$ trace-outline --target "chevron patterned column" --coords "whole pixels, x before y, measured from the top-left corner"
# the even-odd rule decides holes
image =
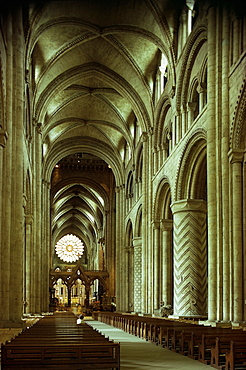
[[[142,276],[142,239],[141,237],[137,237],[133,239],[134,253],[134,311],[137,312],[141,312],[142,290],[141,292]]]
[[[206,228],[206,202],[202,200],[197,200],[185,199],[173,203],[171,207],[173,212],[174,228],[174,312],[174,316],[195,316],[206,315],[207,311],[207,269]]]

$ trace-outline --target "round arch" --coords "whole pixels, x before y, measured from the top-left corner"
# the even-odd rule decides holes
[[[114,174],[115,178],[116,186],[120,186],[124,182],[123,177],[121,161],[119,153],[116,153],[114,150],[104,143],[94,138],[85,137],[81,138],[76,137],[65,140],[58,143],[48,152],[44,159],[42,172],[43,178],[48,182],[50,181],[52,172],[56,164],[64,157],[68,155],[83,151],[88,152],[102,159],[110,165]],[[112,159],[115,158],[115,160]]]
[[[189,139],[185,148],[178,167],[176,182],[176,187],[175,200],[188,199],[201,199],[206,200],[206,183],[207,173],[206,150],[206,138],[205,131],[199,130]]]
[[[165,179],[162,179],[157,189],[154,201],[154,205],[153,214],[152,218],[156,220],[168,219],[172,219],[172,215],[170,207],[171,203],[171,191],[169,182],[167,178],[163,178]]]

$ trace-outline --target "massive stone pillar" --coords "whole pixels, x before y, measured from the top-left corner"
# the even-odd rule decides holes
[[[243,227],[242,191],[243,187],[242,188],[243,181],[242,164],[244,157],[244,150],[232,150],[229,154],[231,165],[232,187],[232,202],[231,207],[232,211],[231,215],[232,223],[232,267],[231,271],[232,277],[232,295],[231,299],[232,311],[232,321],[239,322],[243,320],[243,258],[243,247],[242,243]]]
[[[206,315],[207,301],[207,267],[206,230],[206,202],[202,200],[197,200],[185,199],[173,203],[171,207],[173,212],[174,222],[174,315],[179,316],[195,316]]]
[[[151,285],[150,278],[149,280],[148,251],[149,247],[148,242],[149,231],[148,226],[149,225],[148,220],[148,209],[147,205],[148,191],[148,186],[147,177],[148,169],[147,165],[148,155],[148,136],[145,132],[142,136],[143,150],[143,157],[142,180],[142,227],[143,231],[142,236],[142,293],[141,291],[142,299],[142,304],[141,313],[145,313],[149,310],[149,306],[150,302],[149,298],[151,287],[149,284]]]
[[[11,224],[12,210],[11,205],[12,201],[11,197],[12,175],[12,133],[13,129],[12,120],[13,111],[12,107],[13,93],[12,95],[13,83],[13,50],[12,41],[13,37],[12,22],[12,16],[8,15],[6,22],[8,26],[6,30],[6,63],[8,67],[6,70],[6,100],[9,102],[6,105],[6,127],[2,130],[1,141],[2,166],[1,170],[2,176],[0,180],[2,184],[1,202],[0,216],[1,220],[1,247],[1,265],[0,274],[1,278],[0,291],[0,326],[8,326],[13,324],[10,324],[10,289],[9,284],[11,273],[10,247],[11,239]]]
[[[10,214],[11,198],[8,194],[7,190],[9,190],[11,180],[9,174],[9,170],[10,164],[8,160],[8,155],[9,150],[5,147],[7,136],[6,132],[1,129],[0,140],[0,185],[0,244],[5,247],[1,248],[0,259],[0,282],[1,280],[0,289],[0,327],[5,326],[5,322],[9,319],[9,290],[8,283],[10,276],[10,260],[9,256],[10,250],[9,245],[10,231],[10,227],[8,227],[10,220],[9,218]],[[6,194],[3,198],[2,194]]]
[[[117,186],[115,190],[116,192],[116,295],[117,299],[116,304],[116,311],[125,311],[125,293],[123,283],[124,285],[124,273],[125,275],[124,266],[124,249],[123,240],[124,242],[123,235],[123,225],[124,225],[123,221],[124,207],[123,208],[124,201],[123,196],[124,198],[124,186]]]
[[[216,34],[214,31],[216,28],[216,11],[214,7],[208,9],[208,51],[207,74],[208,90],[207,113],[207,202],[208,224],[208,236],[207,234],[208,242],[208,321],[215,321],[217,318],[217,301],[218,297],[217,284],[217,244],[218,240],[217,229],[217,174],[216,163],[217,165],[216,156],[216,114],[215,107],[216,97],[215,78],[217,69],[216,60]]]
[[[152,223],[153,229],[153,245],[154,243],[153,250],[153,269],[154,271],[153,276],[154,282],[153,286],[154,302],[154,310],[155,310],[159,309],[160,301],[160,249],[160,221],[155,221]]]
[[[51,236],[51,232],[50,227],[51,223],[50,216],[50,183],[43,180],[42,183],[42,218],[41,222],[42,226],[42,267],[42,274],[43,278],[41,296],[42,296],[41,309],[46,312],[49,308],[49,273],[51,266],[52,255]]]
[[[23,178],[24,148],[23,131],[24,127],[23,120],[24,115],[23,113],[24,101],[23,97],[24,85],[24,50],[25,52],[24,42],[22,13],[20,7],[17,5],[13,19],[13,37],[12,41],[14,45],[14,84],[12,88],[14,91],[14,95],[12,107],[12,150],[12,156],[9,161],[12,161],[11,175],[11,219],[10,230],[11,234],[10,239],[10,264],[11,272],[9,282],[9,303],[10,313],[9,317],[11,321],[17,325],[21,325],[21,319],[23,312],[23,252],[24,230],[24,213],[23,202],[24,186]]]
[[[230,46],[230,38],[229,34],[230,26],[228,11],[227,7],[223,7],[222,30],[222,52],[221,59],[222,57],[221,77],[222,81],[221,86],[222,110],[221,115],[222,122],[221,123],[222,130],[221,135],[221,183],[221,193],[222,229],[222,250],[223,262],[220,268],[221,274],[222,294],[220,308],[220,319],[226,322],[230,321],[230,251],[229,228],[229,195],[229,166],[227,153],[229,146],[229,129],[230,125],[229,102],[229,81],[228,77],[229,73],[229,62],[230,58],[229,54]]]
[[[162,290],[161,301],[163,301],[165,305],[169,305],[173,306],[173,277],[172,279],[173,271],[172,245],[172,242],[173,220],[161,220],[162,241],[161,256],[161,261],[162,267],[161,265],[162,277]]]
[[[133,239],[134,255],[134,311],[138,313],[141,312],[142,290],[141,292],[142,282],[142,239],[141,237],[137,237]]]
[[[32,237],[33,235],[33,216],[31,215],[25,215],[25,240],[24,263],[24,272],[25,272],[23,285],[24,295],[23,300],[24,298],[24,313],[32,313],[33,311],[31,293],[31,286],[33,279],[33,270],[32,261],[33,241]]]

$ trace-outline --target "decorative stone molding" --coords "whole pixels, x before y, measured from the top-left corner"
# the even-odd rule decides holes
[[[233,118],[233,121],[231,125],[230,140],[230,147],[239,148],[240,148],[242,139],[242,132],[246,114],[246,79],[244,79],[237,101],[236,107]]]
[[[177,101],[176,105],[178,110],[182,103],[185,103],[186,96],[188,96],[187,92],[189,85],[189,79],[192,68],[192,64],[194,60],[194,56],[197,51],[203,43],[207,41],[207,28],[205,24],[199,27],[192,32],[191,36],[188,41],[185,51],[183,59],[183,63],[181,68],[179,80],[177,84],[177,91],[176,95],[177,97]]]

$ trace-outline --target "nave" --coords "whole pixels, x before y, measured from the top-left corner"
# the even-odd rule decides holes
[[[9,369],[13,370],[22,369],[52,369],[58,367],[65,370],[76,369],[105,369],[110,368],[103,366],[113,360],[117,370],[122,369],[130,370],[143,369],[190,369],[198,370],[211,368],[213,361],[206,354],[207,364],[201,363],[200,356],[201,348],[198,344],[199,360],[192,359],[190,351],[186,357],[180,353],[185,352],[180,340],[177,350],[171,350],[178,337],[180,331],[187,332],[192,331],[198,339],[198,331],[202,332],[207,344],[215,342],[215,332],[222,345],[222,336],[229,344],[232,339],[235,343],[244,340],[244,348],[246,332],[240,329],[207,327],[193,322],[147,318],[141,317],[137,320],[134,315],[120,315],[116,313],[96,312],[92,316],[86,316],[80,325],[76,325],[77,315],[69,311],[58,311],[53,314],[41,317],[33,317],[27,320],[24,328],[0,329],[1,351],[2,370]],[[212,365],[214,369],[246,369],[246,363],[241,361],[240,368],[236,364],[228,366],[227,360],[221,367]],[[161,332],[162,345],[153,338],[157,338]],[[206,350],[212,353],[213,349],[207,345]],[[109,346],[114,348],[113,352],[108,351]],[[176,340],[173,336],[172,332],[176,332]],[[147,323],[139,326],[137,322]],[[110,319],[110,325],[106,323]],[[170,333],[166,336],[165,331]],[[196,341],[194,336],[194,345]]]

